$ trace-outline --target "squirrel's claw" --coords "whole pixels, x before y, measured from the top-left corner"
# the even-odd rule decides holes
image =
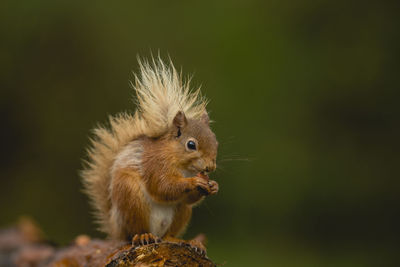
[[[140,246],[140,238],[138,234],[136,234],[132,239],[132,246],[136,247]]]

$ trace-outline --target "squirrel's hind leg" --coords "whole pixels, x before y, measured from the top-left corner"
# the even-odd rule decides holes
[[[174,217],[172,222],[169,228],[163,238],[168,236],[176,238],[177,237],[181,236],[185,230],[190,220],[192,213],[192,207],[183,203],[176,205],[176,207]]]
[[[128,168],[119,170],[115,173],[111,183],[111,215],[109,219],[111,228],[110,235],[113,239],[118,239],[131,240],[135,234],[148,233],[150,232],[148,215],[150,212],[140,185],[140,174],[135,170],[134,170]]]
[[[206,255],[206,248],[204,244],[205,240],[205,235],[198,235],[193,239],[189,240],[185,240],[178,238],[184,231],[191,217],[192,212],[192,208],[190,205],[182,204],[177,207],[174,219],[169,229],[166,234],[162,239],[164,240],[162,241],[184,244],[194,248],[199,254]]]

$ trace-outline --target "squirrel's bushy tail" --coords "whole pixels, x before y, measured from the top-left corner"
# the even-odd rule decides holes
[[[109,127],[99,126],[94,129],[94,137],[90,140],[91,144],[88,150],[88,158],[81,173],[85,191],[88,195],[95,210],[95,215],[100,226],[102,232],[110,233],[109,222],[111,205],[110,194],[111,169],[117,155],[125,146],[138,137],[143,135],[151,137],[157,137],[163,135],[171,125],[174,117],[178,111],[183,111],[187,118],[198,119],[203,115],[207,103],[198,90],[190,91],[189,82],[183,82],[182,77],[176,70],[171,62],[167,65],[160,58],[156,59],[152,58],[151,62],[145,61],[139,59],[140,73],[136,75],[134,88],[136,95],[136,112],[132,113],[123,113],[109,117]]]

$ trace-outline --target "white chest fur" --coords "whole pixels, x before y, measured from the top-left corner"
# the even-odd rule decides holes
[[[175,205],[167,205],[158,203],[153,200],[147,191],[143,184],[141,187],[144,195],[149,206],[150,212],[149,223],[151,233],[161,238],[164,236],[171,225],[174,218],[175,212]]]
[[[171,205],[165,205],[156,203],[152,201],[151,205],[150,206],[150,232],[155,235],[159,237],[161,237],[165,235],[168,229],[171,225],[174,217],[175,210],[175,206]]]

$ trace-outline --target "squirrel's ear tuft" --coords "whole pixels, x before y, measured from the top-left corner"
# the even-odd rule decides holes
[[[173,125],[177,127],[178,128],[182,128],[187,124],[187,120],[185,115],[182,111],[178,111],[173,120]]]
[[[210,120],[207,112],[208,111],[204,111],[201,117],[201,121],[208,125],[209,125]]]

